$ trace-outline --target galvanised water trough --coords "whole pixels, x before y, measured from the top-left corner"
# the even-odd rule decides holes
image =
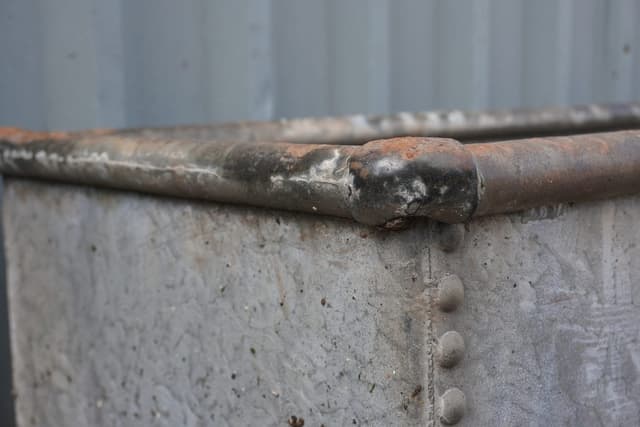
[[[4,176],[3,223],[16,411],[18,426],[346,426],[639,426],[640,418],[640,105],[631,104],[513,112],[400,114],[386,117],[353,117],[134,130],[42,133],[0,128],[0,171]]]

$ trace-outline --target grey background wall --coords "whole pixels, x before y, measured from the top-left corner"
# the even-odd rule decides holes
[[[218,1],[196,0],[2,0],[0,7],[0,124],[42,129],[66,129],[133,126],[356,113],[384,113],[397,111],[459,108],[474,109],[638,100],[640,94],[640,25],[640,0],[224,0]]]
[[[0,5],[0,126],[16,126],[34,129],[76,129],[98,127],[128,127],[251,119],[443,109],[483,109],[640,100],[640,0],[179,0],[1,0]],[[0,419],[9,419],[10,411],[6,310],[0,306]]]

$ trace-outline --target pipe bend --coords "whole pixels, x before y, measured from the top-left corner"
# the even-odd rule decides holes
[[[200,141],[120,134],[99,130],[81,133],[40,133],[0,128],[0,174],[102,186],[159,194],[290,210],[351,218],[368,225],[384,225],[402,218],[425,217],[447,223],[465,222],[475,216],[513,212],[538,206],[620,196],[640,192],[640,130],[635,130],[462,145],[453,139],[421,137],[405,137],[371,141],[361,146],[304,144],[269,142],[242,143],[226,141]]]

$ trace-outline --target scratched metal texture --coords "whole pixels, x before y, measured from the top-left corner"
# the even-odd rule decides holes
[[[5,192],[6,237],[18,425],[239,426],[283,426],[292,415],[306,419],[306,425],[348,425],[419,426],[426,408],[422,393],[411,396],[424,381],[425,314],[417,275],[424,231],[393,234],[378,232],[348,221],[149,197],[139,195],[6,179]]]
[[[400,232],[379,231],[345,220],[156,197],[116,191],[7,179],[3,209],[18,426],[95,425],[286,426],[291,416],[304,418],[306,425],[438,426],[434,405],[443,390],[453,385],[465,391],[468,409],[461,426],[630,426],[640,420],[640,259],[639,196],[477,219],[468,224],[462,245],[451,253],[440,250],[438,227],[422,221]],[[460,364],[446,371],[433,362],[434,338],[448,330],[458,330],[466,340],[466,355]],[[445,314],[434,307],[434,280],[451,273],[459,274],[465,284],[465,301],[457,311]]]
[[[467,351],[463,362],[455,369],[436,371],[439,392],[448,386],[458,384],[466,393],[469,411],[459,426],[570,426],[581,427],[635,426],[640,424],[640,241],[640,228],[637,224],[640,207],[640,196],[598,202],[531,210],[526,213],[482,218],[471,222],[463,244],[453,255],[432,251],[431,262],[433,271],[451,271],[459,275],[465,286],[465,301],[461,309],[434,321],[434,335],[438,336],[448,329],[458,330],[464,337]]]

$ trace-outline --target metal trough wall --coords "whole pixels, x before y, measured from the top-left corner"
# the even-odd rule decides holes
[[[640,244],[640,131],[618,129],[638,124],[620,112],[635,111],[633,106],[620,106],[596,127],[603,132],[468,144],[419,131],[413,138],[397,127],[382,139],[363,143],[350,128],[319,141],[317,129],[298,141],[273,137],[281,142],[252,141],[266,135],[296,135],[287,124],[269,124],[156,130],[41,133],[5,129],[0,132],[0,170],[5,176],[3,215],[18,425],[283,425],[465,426],[560,425],[637,425],[640,419]],[[528,129],[550,135],[570,132],[555,115],[548,115],[552,127]],[[519,125],[491,131],[494,138],[522,135],[524,128]],[[470,127],[441,134],[449,137],[473,134]],[[593,116],[573,130],[593,130]]]

